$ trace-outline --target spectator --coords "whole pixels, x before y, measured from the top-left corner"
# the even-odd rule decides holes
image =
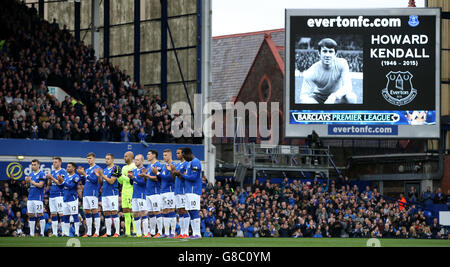
[[[206,227],[206,231],[204,232],[203,237],[207,238],[212,237],[213,237],[213,236],[212,232],[211,232],[209,227]]]
[[[313,236],[313,238],[323,238],[323,236],[320,230],[318,229]]]
[[[439,187],[436,191],[434,195],[434,203],[437,204],[446,204],[446,197],[443,193],[441,188]]]
[[[446,203],[450,210],[450,188],[447,192],[446,201]]]
[[[279,236],[282,237],[290,237],[290,230],[287,222],[285,222],[281,227],[279,231],[277,232],[279,232]]]
[[[217,225],[213,232],[213,236],[216,237],[224,237],[224,227],[223,225],[220,221],[215,224]]]
[[[433,204],[434,196],[433,192],[431,192],[431,187],[429,186],[428,185],[426,191],[422,193],[422,201],[426,207]]]
[[[400,194],[400,198],[398,200],[399,204],[399,208],[401,212],[404,208],[406,208],[407,201],[405,200],[407,199],[405,199],[403,194]]]
[[[0,222],[0,237],[5,237],[12,236],[11,230],[10,230],[8,226],[8,222],[7,221],[4,221]]]
[[[432,238],[438,238],[438,234],[441,230],[441,228],[438,222],[438,219],[436,218],[434,218],[432,223],[430,227],[431,234]]]
[[[408,198],[409,201],[412,202],[416,202],[418,199],[418,194],[415,187],[413,186],[411,186],[410,189],[407,194]]]
[[[244,235],[244,231],[243,233],[242,229],[240,225],[237,225],[236,236],[237,237],[242,237],[243,239]]]

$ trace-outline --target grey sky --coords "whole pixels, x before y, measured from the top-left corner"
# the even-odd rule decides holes
[[[375,8],[398,7],[407,7],[409,0],[212,0],[213,17],[212,18],[212,26],[213,36],[259,31],[273,29],[284,28],[285,21],[284,14],[286,8]],[[425,0],[416,0],[416,7],[425,7]]]

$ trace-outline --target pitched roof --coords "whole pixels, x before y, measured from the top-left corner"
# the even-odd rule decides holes
[[[284,29],[278,29],[256,32],[230,35],[213,37],[212,68],[212,78],[213,82],[210,101],[218,102],[222,104],[233,101],[233,97],[237,96],[260,48],[266,34],[271,34],[273,42],[282,59],[284,58],[284,49],[280,49],[284,46],[285,38]]]
[[[264,39],[257,53],[257,55],[260,53],[263,46],[266,43],[268,47],[273,55],[277,65],[281,72],[284,77],[284,72],[285,70],[284,65],[283,54],[280,53],[285,50],[280,47],[281,46],[276,46],[272,39],[272,35],[269,33],[270,34],[265,34]],[[246,83],[255,64],[257,59],[255,57],[254,61],[251,66],[249,71],[237,95],[237,97],[231,100],[235,103],[240,100],[241,99],[239,99],[245,84]]]

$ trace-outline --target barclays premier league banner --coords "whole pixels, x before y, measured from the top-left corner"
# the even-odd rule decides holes
[[[440,134],[440,13],[439,9],[407,8],[409,9],[297,10],[286,10],[286,72],[285,93],[286,137],[306,137],[314,130],[322,137],[401,138],[439,138]]]

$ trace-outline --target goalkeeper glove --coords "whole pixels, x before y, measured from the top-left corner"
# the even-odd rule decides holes
[[[113,170],[112,172],[112,176],[118,178],[121,176],[121,169],[120,167],[116,165]]]

